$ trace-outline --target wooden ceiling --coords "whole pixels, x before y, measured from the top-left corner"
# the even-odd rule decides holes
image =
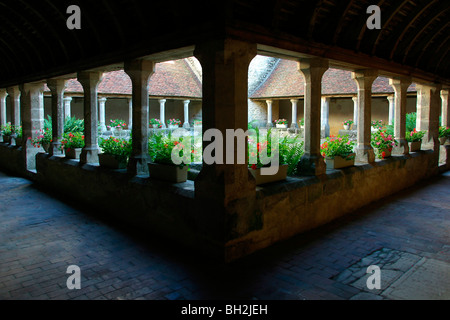
[[[0,87],[38,80],[120,62],[129,59],[187,46],[203,41],[230,36],[271,46],[325,57],[364,67],[376,67],[385,71],[450,84],[450,1],[446,0],[257,0],[190,0],[102,0],[90,1],[57,0],[8,0],[0,2]],[[67,6],[77,4],[81,7],[82,30],[67,30]],[[382,30],[367,30],[367,6],[377,4],[381,9]]]

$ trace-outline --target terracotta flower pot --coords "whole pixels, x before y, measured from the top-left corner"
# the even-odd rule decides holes
[[[381,154],[382,156],[384,152],[384,158],[383,155],[382,158],[383,159],[390,157],[391,157],[391,155],[392,149],[387,149],[385,150],[379,150],[380,156]]]
[[[104,153],[98,155],[99,159],[100,166],[112,169],[125,169],[127,166],[127,162],[122,160],[121,162],[117,157],[113,155]]]
[[[327,169],[338,169],[347,167],[354,166],[355,160],[355,155],[354,153],[349,156],[352,156],[352,159],[348,159],[340,156],[335,156],[334,159],[329,158],[325,158],[326,165]]]
[[[66,158],[71,159],[79,159],[81,154],[82,148],[75,148],[73,149],[67,149],[65,150],[65,154]]]
[[[441,145],[444,145],[447,140],[447,137],[440,137],[439,140]]]
[[[42,146],[45,152],[48,153],[50,148],[50,143],[42,143]]]
[[[261,168],[255,169],[249,168],[250,173],[252,174],[256,181],[256,185],[259,185],[277,181],[286,180],[287,176],[288,165],[280,165],[279,168],[278,172],[274,175],[261,175]]]
[[[5,143],[10,144],[11,142],[11,135],[3,135],[3,143]]]
[[[148,163],[149,173],[151,179],[155,179],[167,181],[175,183],[185,182],[187,179],[188,166],[178,167],[180,166],[155,163]]]
[[[416,142],[411,142],[407,143],[409,144],[409,151],[411,152],[415,152],[420,150],[421,148],[422,141],[414,141]]]

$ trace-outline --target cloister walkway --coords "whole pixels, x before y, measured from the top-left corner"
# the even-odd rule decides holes
[[[433,179],[365,207],[332,223],[261,251],[228,265],[220,264],[180,249],[150,235],[145,235],[106,220],[92,212],[43,192],[30,181],[0,173],[0,299],[256,299],[450,299],[450,171]],[[66,272],[69,265],[78,265],[81,270],[81,290],[69,290],[65,284],[69,276]],[[368,265],[378,265],[381,270],[381,289],[368,290],[366,283]]]

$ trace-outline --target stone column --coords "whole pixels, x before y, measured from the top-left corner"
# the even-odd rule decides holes
[[[6,103],[7,92],[6,89],[0,89],[0,126],[5,126],[7,122]]]
[[[352,77],[357,84],[358,92],[358,118],[357,137],[356,160],[363,163],[371,163],[375,162],[375,154],[371,144],[371,111],[372,87],[373,81],[378,77],[378,71],[367,69],[365,70],[360,70],[352,73]]]
[[[448,97],[449,93],[449,89],[444,89],[446,90],[441,90],[442,110],[441,114],[442,118],[441,126],[448,127],[450,127],[450,107]]]
[[[50,146],[49,153],[51,155],[62,155],[61,148],[61,141],[64,131],[64,91],[66,87],[67,81],[62,79],[52,79],[47,81],[47,85],[51,92],[52,98],[52,106],[51,110],[52,116],[52,142]]]
[[[410,78],[403,78],[399,79],[390,79],[390,85],[394,88],[395,94],[394,98],[396,103],[389,103],[395,105],[394,112],[396,113],[393,117],[395,121],[394,126],[394,138],[398,141],[399,145],[393,149],[393,154],[405,154],[405,155],[409,153],[409,148],[408,143],[405,139],[406,131],[406,114],[407,94],[407,90],[412,82]]]
[[[70,118],[71,116],[71,105],[72,97],[66,97],[62,100],[64,100],[64,119]]]
[[[359,110],[358,103],[358,97],[356,96],[357,97],[352,97],[354,107],[353,116],[353,122],[354,120],[353,126],[353,130],[357,130],[358,126],[358,108]]]
[[[124,70],[128,75],[132,82],[132,110],[133,108],[132,121],[133,125],[132,130],[132,151],[127,170],[132,175],[144,174],[148,173],[148,137],[149,115],[149,97],[148,82],[155,69],[155,63],[152,61],[138,59],[126,62]]]
[[[269,127],[273,127],[272,111],[272,107],[273,101],[271,100],[266,100],[267,106],[267,126]]]
[[[11,124],[14,126],[19,126],[21,122],[20,119],[20,99],[21,93],[18,85],[13,87],[7,88],[7,92],[9,97],[10,97],[10,110]]]
[[[439,116],[441,108],[440,89],[440,85],[430,84],[418,84],[417,87],[418,96],[417,101],[417,110],[416,129],[419,131],[427,131],[427,132],[422,140],[422,149],[431,149],[438,153],[440,146],[438,139],[439,129]]]
[[[184,105],[184,122],[183,127],[187,129],[191,128],[190,127],[189,122],[189,108],[190,100],[185,100],[183,101]]]
[[[6,89],[0,89],[0,127],[5,126],[7,122],[6,103],[7,92]],[[3,142],[3,137],[1,131],[0,134],[0,142]]]
[[[98,99],[99,107],[99,121],[102,132],[106,131],[105,112],[105,106],[107,99],[108,98],[103,97]]]
[[[396,100],[394,96],[387,96],[387,97],[389,104],[389,117],[388,124],[392,125],[394,124],[395,112],[395,102]]]
[[[77,79],[83,87],[84,93],[84,124],[85,146],[82,151],[80,157],[80,163],[85,164],[98,163],[98,154],[99,150],[98,143],[98,94],[97,92],[98,86],[102,79],[104,73],[100,72],[83,71],[78,73]]]
[[[290,101],[292,105],[292,115],[291,128],[295,129],[299,128],[298,124],[297,123],[298,105],[298,99],[291,99]]]
[[[36,169],[36,164],[35,157],[38,152],[42,150],[41,148],[35,148],[32,144],[30,138],[35,139],[40,134],[39,131],[43,129],[44,115],[44,111],[41,104],[41,95],[44,89],[44,82],[38,82],[36,83],[27,83],[20,86],[20,92],[21,96],[20,100],[21,106],[21,112],[23,135],[23,141],[22,150],[24,165],[27,170],[32,170]]]
[[[132,130],[133,118],[133,112],[132,103],[132,99],[127,99],[128,101],[129,112],[128,127],[129,130]]]
[[[160,106],[160,118],[162,125],[163,128],[165,128],[167,127],[165,121],[165,107],[166,99],[161,99],[159,100]]]
[[[251,61],[256,55],[256,44],[227,39],[214,41],[197,45],[194,54],[201,64],[203,72],[203,103],[202,116],[203,124],[202,128],[203,134],[210,129],[218,129],[224,138],[223,145],[214,141],[216,147],[215,154],[223,154],[223,163],[206,164],[204,159],[203,167],[195,182],[195,195],[198,200],[202,201],[204,209],[211,205],[210,213],[215,213],[207,219],[219,219],[213,224],[218,226],[217,222],[227,220],[230,215],[245,221],[246,215],[252,212],[256,194],[254,177],[249,173],[247,165],[248,159],[243,163],[225,163],[225,159],[229,156],[230,150],[227,146],[232,141],[225,141],[227,129],[241,129],[245,132],[248,127],[248,68]],[[212,235],[216,237],[218,233],[223,234],[223,224],[216,229],[211,229]],[[234,143],[234,159],[242,150],[238,150],[239,143]],[[204,141],[203,150],[211,146],[213,137],[210,142]],[[244,223],[238,227],[237,233],[243,232],[246,228]],[[224,211],[228,213],[225,217],[219,214]],[[247,153],[247,143],[245,138],[245,153]],[[227,237],[232,235],[227,233]]]
[[[325,173],[326,167],[324,160],[320,152],[321,126],[321,101],[322,95],[321,88],[323,75],[329,67],[328,60],[316,58],[310,59],[300,59],[299,66],[299,71],[303,74],[305,81],[304,109],[305,111],[305,133],[304,137],[305,153],[301,159],[300,164],[300,172],[305,175],[320,175]]]
[[[322,97],[321,108],[321,128],[324,132],[324,137],[329,137],[330,135],[329,115],[329,106],[330,98],[328,97]]]

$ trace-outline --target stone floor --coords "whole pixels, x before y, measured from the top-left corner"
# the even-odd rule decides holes
[[[61,201],[41,191],[29,181],[0,173],[0,299],[194,299],[271,299],[275,300],[320,299],[450,299],[450,172],[368,206],[335,222],[264,250],[229,265],[218,264],[202,257],[182,251],[163,241],[103,220],[67,201]],[[69,276],[66,272],[69,265],[78,265],[81,270],[81,290],[68,290],[66,283]],[[368,265],[377,265],[381,271],[381,289],[367,289]]]

